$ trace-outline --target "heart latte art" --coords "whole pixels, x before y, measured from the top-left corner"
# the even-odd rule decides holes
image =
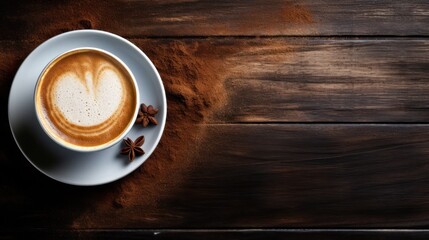
[[[45,129],[58,140],[77,146],[88,147],[99,146],[111,142],[124,132],[129,125],[133,123],[136,103],[136,90],[131,77],[125,68],[111,56],[102,52],[94,50],[76,50],[78,51],[66,54],[53,62],[42,75],[36,91],[36,109]]]

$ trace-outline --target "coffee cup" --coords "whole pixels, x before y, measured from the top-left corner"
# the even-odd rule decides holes
[[[137,82],[131,71],[124,62],[110,52],[101,49],[85,47],[73,49],[65,52],[51,60],[40,74],[35,88],[34,101],[37,118],[43,130],[53,141],[66,148],[77,151],[85,152],[102,150],[112,146],[125,137],[134,124],[138,111],[140,98]]]

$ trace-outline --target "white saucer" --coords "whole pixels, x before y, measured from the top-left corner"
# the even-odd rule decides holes
[[[61,34],[46,41],[35,49],[25,60],[21,65],[15,76],[10,92],[8,110],[8,115],[10,127],[15,140],[21,151],[31,164],[44,174],[56,180],[67,184],[85,186],[105,184],[120,179],[138,168],[154,151],[162,135],[166,121],[167,105],[164,88],[160,77],[155,67],[146,55],[132,43],[125,39],[111,33],[95,30],[78,30]],[[122,60],[131,70],[138,82],[140,93],[140,100],[148,105],[150,104],[160,109],[157,115],[158,125],[145,128],[135,125],[126,136],[134,139],[143,134],[146,138],[143,148],[146,153],[142,156],[138,157],[132,162],[128,162],[127,156],[119,154],[123,141],[105,150],[88,153],[78,152],[61,147],[48,137],[41,128],[37,120],[33,102],[35,85],[39,75],[48,62],[61,53],[79,47],[95,47],[111,52]]]

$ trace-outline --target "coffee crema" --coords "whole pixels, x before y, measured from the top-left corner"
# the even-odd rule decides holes
[[[125,67],[113,57],[103,52],[92,49],[79,49],[67,53],[54,60],[44,71],[40,77],[35,95],[36,110],[42,125],[49,134],[64,144],[85,148],[97,147],[108,144],[116,139],[134,122],[137,100],[136,87],[132,78]]]

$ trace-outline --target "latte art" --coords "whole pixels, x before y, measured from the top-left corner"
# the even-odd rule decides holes
[[[127,70],[111,56],[105,53],[93,50],[80,50],[62,56],[48,67],[40,78],[36,93],[36,110],[45,129],[55,138],[68,144],[84,147],[92,147],[107,144],[112,141],[124,132],[128,126],[133,123],[137,101],[136,89],[132,79]]]
[[[118,109],[121,105],[123,97],[123,91],[120,76],[106,64],[103,64],[107,66],[100,65],[98,69],[89,69],[85,71],[83,76],[79,76],[73,72],[67,72],[57,78],[53,90],[53,98],[55,107],[59,110],[68,122],[82,126],[90,126],[100,124],[109,119]]]

